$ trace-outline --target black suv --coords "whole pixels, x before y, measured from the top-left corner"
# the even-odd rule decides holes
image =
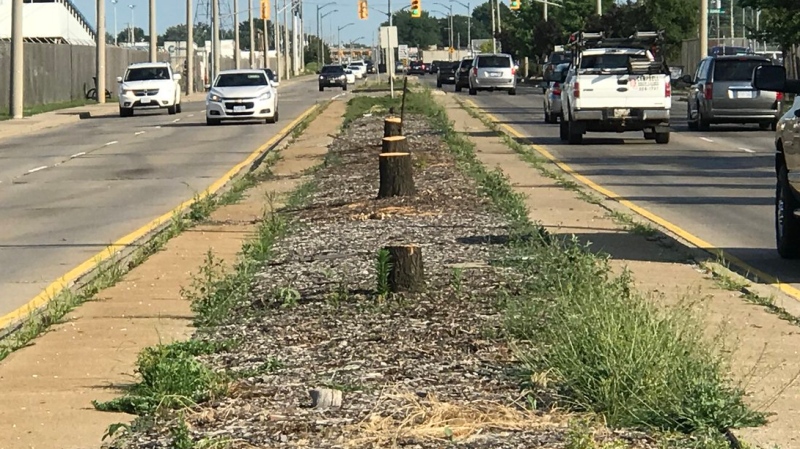
[[[319,75],[319,91],[323,92],[325,87],[340,87],[344,90],[347,91],[347,81],[344,66],[333,64],[335,65],[324,65],[321,70],[317,72]]]
[[[409,68],[407,73],[410,75],[415,74],[421,75],[425,75],[426,73],[426,68],[425,64],[421,61],[412,61],[410,64]]]
[[[437,87],[441,88],[443,84],[456,84],[456,72],[460,64],[459,62],[440,62],[438,69],[437,76]]]
[[[461,60],[456,71],[455,88],[455,92],[459,92],[464,88],[469,88],[469,72],[472,67],[473,58],[466,58]]]

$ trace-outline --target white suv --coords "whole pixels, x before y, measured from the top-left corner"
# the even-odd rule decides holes
[[[170,115],[181,112],[181,89],[178,81],[182,78],[180,74],[174,74],[169,63],[163,62],[156,63],[139,63],[131,64],[127,69],[124,77],[116,77],[119,84],[119,111],[120,117],[128,117],[133,115],[135,109],[153,109],[166,108]]]

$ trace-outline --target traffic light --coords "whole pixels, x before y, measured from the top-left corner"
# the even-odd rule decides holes
[[[365,20],[368,19],[368,5],[367,0],[359,0],[358,3],[358,13],[359,19]]]
[[[260,13],[261,11],[260,18],[263,20],[269,20],[270,18],[270,4],[269,0],[260,0]]]
[[[510,0],[510,2],[509,9],[514,10],[519,10],[520,8],[520,0]]]
[[[411,5],[410,10],[412,19],[413,18],[420,18],[422,10],[421,9],[421,4],[420,0],[411,0]]]

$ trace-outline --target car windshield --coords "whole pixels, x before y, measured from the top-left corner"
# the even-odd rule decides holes
[[[569,61],[571,58],[571,53],[561,52],[559,53],[554,53],[550,55],[549,62],[551,64],[558,64]]]
[[[125,81],[134,81],[157,80],[163,80],[170,79],[168,67],[147,67],[145,68],[133,68],[128,70],[126,74]]]
[[[760,65],[769,64],[767,60],[753,59],[745,59],[741,60],[718,60],[715,62],[714,75],[714,81],[751,81],[754,69]]]
[[[263,70],[270,81],[275,81],[275,77],[274,72],[271,71],[271,69],[265,69]]]
[[[250,86],[263,86],[268,85],[268,83],[264,73],[244,73],[222,74],[218,76],[215,87],[227,87]]]
[[[344,69],[340,66],[324,66],[321,71],[321,74],[340,74],[344,73]]]
[[[354,64],[352,66],[351,64],[348,68],[352,70],[353,69],[358,70],[362,67],[360,65]]]
[[[466,60],[462,60],[461,65],[460,63],[462,69],[468,69],[472,64],[472,59],[464,59]]]
[[[512,67],[511,60],[509,57],[501,56],[480,56],[477,63],[478,67],[497,68],[508,68]]]
[[[606,70],[627,69],[629,60],[640,61],[647,61],[649,60],[646,55],[640,54],[601,54],[597,55],[589,55],[581,57],[581,63],[580,68],[590,70]]]

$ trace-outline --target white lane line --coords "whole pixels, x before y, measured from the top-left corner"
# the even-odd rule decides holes
[[[746,152],[751,153],[755,153],[755,151],[747,148],[740,147],[739,149]]]
[[[157,129],[161,129],[161,126],[156,126],[153,128]]]
[[[194,114],[189,114],[187,117],[192,118],[190,117],[194,117]]]
[[[118,141],[109,141],[111,142],[107,142],[104,146],[108,146],[113,145],[118,143]]]
[[[175,119],[174,118],[173,123],[176,123],[180,121],[182,119],[177,118],[179,119]]]
[[[707,142],[711,142],[713,143],[714,141],[712,139],[705,137],[700,137],[700,139],[705,141]]]
[[[70,156],[70,159],[73,159],[82,156],[86,154],[86,152],[81,152],[74,154]]]
[[[145,133],[145,131],[139,131],[135,133],[135,136],[137,136]]]
[[[27,171],[27,174],[29,174],[37,172],[44,169],[48,168],[48,166],[41,166]]]
[[[346,95],[346,93],[342,92],[344,93],[341,93],[331,98],[332,100],[336,100],[338,98]]]

